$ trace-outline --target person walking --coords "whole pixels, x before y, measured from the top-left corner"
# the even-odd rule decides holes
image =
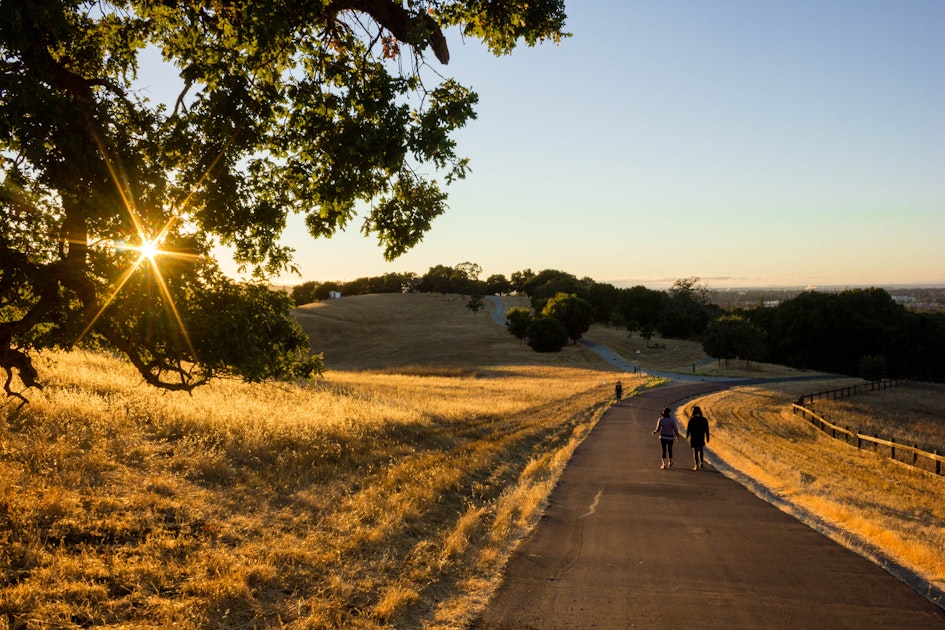
[[[622,397],[622,381],[618,380],[615,386],[615,404],[619,405],[621,401]]]
[[[672,416],[670,407],[667,407],[662,410],[655,429],[652,433],[655,434],[659,433],[661,449],[661,464],[660,469],[667,469],[672,467],[673,449],[673,444],[680,437],[676,420]]]
[[[694,463],[693,470],[704,469],[704,447],[709,441],[709,426],[707,418],[703,415],[700,406],[694,406],[691,412],[691,416],[686,429],[686,438],[690,440],[690,445],[693,451],[693,457]]]

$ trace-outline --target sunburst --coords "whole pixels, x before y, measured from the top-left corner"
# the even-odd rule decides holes
[[[159,233],[157,237],[148,237],[141,229],[137,214],[133,207],[126,205],[139,231],[138,236],[139,244],[118,248],[137,251],[139,255],[129,267],[124,270],[113,286],[109,295],[81,333],[79,339],[83,338],[94,325],[108,306],[114,301],[118,294],[128,281],[142,265],[147,265],[153,273],[166,305],[177,324],[192,356],[196,358],[196,353],[180,313],[168,288],[160,267],[159,258],[170,257],[196,259],[195,255],[165,250],[161,248],[163,241],[176,218],[172,218]]]
[[[85,327],[78,339],[82,339],[89,331],[132,276],[142,265],[147,264],[153,272],[167,308],[172,315],[178,326],[191,354],[195,361],[197,357],[188,332],[161,271],[159,263],[159,258],[170,257],[197,259],[196,255],[164,250],[162,246],[171,229],[181,216],[181,209],[172,210],[170,218],[156,234],[151,234],[145,229],[126,179],[113,162],[93,125],[90,125],[101,155],[107,167],[136,233],[138,244],[123,247],[140,252],[139,256],[121,275],[112,287],[111,293]],[[201,175],[179,207],[186,208],[194,194],[204,183],[212,170],[216,166],[245,124],[241,123],[224,144],[220,151]]]
[[[139,253],[140,252],[142,261],[146,261],[156,267],[155,260],[158,255],[163,253],[156,242],[148,240],[145,240],[138,248]]]

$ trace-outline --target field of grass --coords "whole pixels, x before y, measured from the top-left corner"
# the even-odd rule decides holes
[[[189,394],[154,391],[117,359],[84,353],[48,354],[38,367],[47,388],[28,392],[31,403],[20,409],[7,400],[0,412],[0,628],[460,628],[476,614],[496,586],[509,553],[535,522],[569,455],[606,409],[618,376],[628,392],[648,383],[614,371],[582,345],[568,345],[561,353],[539,354],[514,339],[485,312],[471,313],[456,295],[380,295],[347,298],[299,309],[296,314],[330,367],[324,378],[310,384],[244,384],[223,380]],[[783,411],[809,384],[774,389],[740,389],[702,402],[714,424],[712,447],[718,457],[840,527],[857,533],[942,581],[943,479],[931,479],[834,442]],[[660,340],[667,348],[654,350],[624,331],[595,327],[586,335],[653,370],[683,369],[703,357],[698,344]],[[750,375],[779,373],[776,366],[751,366]],[[847,471],[867,474],[844,483]]]
[[[830,437],[791,412],[791,402],[803,394],[844,386],[853,382],[839,380],[835,382],[799,383],[735,388],[687,404],[679,413],[686,419],[692,404],[700,404],[709,418],[713,437],[709,446],[715,463],[730,469],[750,487],[832,538],[876,560],[945,606],[945,477],[923,472]],[[931,441],[941,441],[945,431],[942,403],[945,399],[944,386],[911,385],[857,396],[841,401],[818,400],[815,405],[835,422],[841,408],[851,425],[874,426],[878,433],[888,435],[922,429]]]
[[[333,334],[347,337],[347,344],[312,326],[313,336],[333,369],[313,385],[216,383],[188,394],[154,391],[135,372],[115,359],[84,353],[49,354],[39,367],[47,387],[19,411],[10,401],[0,411],[0,628],[246,628],[267,627],[312,628],[460,627],[486,601],[512,548],[534,523],[567,458],[609,402],[616,374],[579,345],[557,355],[539,355],[520,345],[483,313],[473,315],[460,302],[437,296],[409,296],[399,307],[382,296],[337,302],[355,310],[340,317]],[[621,376],[627,390],[644,383]]]

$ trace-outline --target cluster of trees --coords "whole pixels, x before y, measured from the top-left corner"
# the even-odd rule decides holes
[[[640,286],[620,288],[608,283],[600,283],[588,277],[580,278],[564,271],[548,269],[536,273],[529,269],[512,273],[508,278],[501,274],[490,275],[485,281],[479,279],[481,267],[475,263],[465,262],[452,267],[437,264],[421,276],[412,273],[390,274],[374,278],[363,278],[347,282],[307,282],[292,288],[292,299],[299,305],[328,298],[330,290],[347,295],[393,292],[429,292],[452,293],[472,296],[517,294],[529,296],[534,312],[541,314],[548,302],[560,294],[577,297],[588,303],[591,309],[591,323],[624,327],[631,331],[638,331],[648,339],[658,334],[665,337],[693,339],[701,337],[709,323],[724,311],[710,301],[711,289],[696,277],[680,279],[667,291],[655,290]]]
[[[940,379],[945,375],[945,314],[913,312],[896,303],[884,288],[846,290],[838,293],[805,292],[774,307],[735,311],[730,315],[728,325],[737,318],[742,334],[737,338],[744,348],[735,351],[730,344],[725,351],[711,344],[720,342],[715,330],[708,330],[706,352],[720,358],[765,359],[775,363],[803,369],[811,369],[870,378],[891,377],[910,377]]]
[[[588,277],[580,279],[571,274],[557,270],[545,270],[535,273],[528,269],[512,274],[510,283],[516,290],[529,296],[535,312],[542,313],[548,301],[561,294],[573,295],[587,302],[592,310],[592,323],[625,327],[631,332],[638,332],[647,339],[657,334],[665,337],[691,339],[699,338],[704,332],[708,323],[720,315],[723,311],[710,301],[711,289],[696,277],[680,279],[667,291],[649,289],[643,286],[620,288],[608,283],[599,283]]]
[[[470,296],[505,295],[518,290],[503,274],[490,275],[486,280],[479,279],[483,269],[477,263],[464,262],[451,267],[440,264],[430,268],[427,273],[420,275],[412,272],[398,273],[390,273],[375,277],[365,277],[347,281],[310,281],[294,286],[290,292],[295,304],[300,305],[327,299],[333,291],[347,296],[383,293],[403,293],[422,292],[466,295]]]
[[[556,352],[561,350],[569,339],[574,343],[589,329],[594,320],[594,308],[588,301],[574,294],[559,293],[545,302],[541,310],[535,315],[527,308],[511,308],[506,314],[506,326],[510,333],[518,339],[527,341],[528,345],[538,352]]]
[[[656,333],[663,337],[702,341],[707,355],[724,360],[767,361],[794,367],[872,378],[889,377],[945,378],[945,313],[911,311],[896,303],[889,292],[882,288],[855,289],[832,293],[807,290],[772,307],[724,309],[713,301],[714,292],[697,277],[679,279],[667,292],[638,287],[619,288],[551,269],[536,273],[526,270],[512,275],[511,285],[529,296],[536,314],[546,315],[544,306],[561,294],[585,300],[593,311],[592,322],[620,326],[649,340]],[[522,323],[511,325],[510,332],[518,337],[523,332]]]

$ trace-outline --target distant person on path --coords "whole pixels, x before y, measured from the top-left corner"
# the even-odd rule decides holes
[[[622,397],[622,383],[618,380],[615,386],[615,404],[620,404]]]
[[[700,406],[694,406],[691,412],[691,416],[686,429],[686,438],[690,440],[690,445],[693,451],[693,457],[694,463],[693,470],[704,469],[704,445],[709,442],[709,426],[707,418],[703,415]]]
[[[674,442],[680,437],[676,420],[672,417],[670,408],[666,407],[662,411],[653,434],[659,433],[659,437],[661,446],[661,464],[660,469],[667,469],[672,467],[673,447]]]

